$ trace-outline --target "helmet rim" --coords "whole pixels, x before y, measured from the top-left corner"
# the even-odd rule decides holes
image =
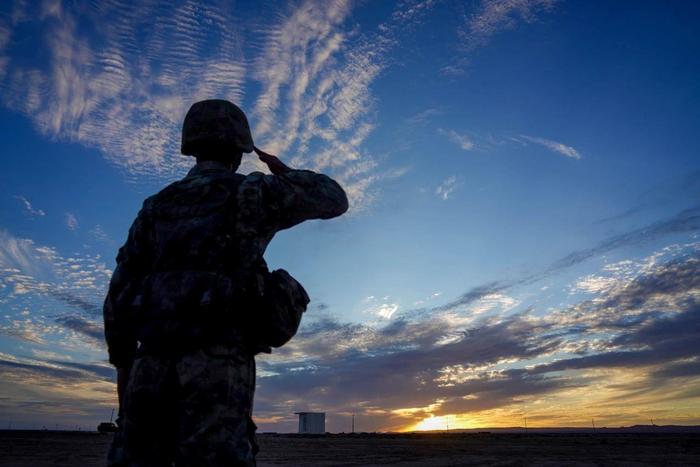
[[[196,102],[189,109],[184,119],[182,130],[181,152],[183,155],[194,156],[211,151],[228,151],[235,149],[248,153],[253,151],[253,141],[247,117],[241,109],[230,101],[218,99],[210,99]]]

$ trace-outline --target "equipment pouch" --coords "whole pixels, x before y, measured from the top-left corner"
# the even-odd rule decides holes
[[[297,281],[286,271],[281,268],[265,275],[264,294],[261,300],[261,305],[257,312],[258,332],[263,344],[273,347],[280,347],[290,340],[296,333],[300,324],[302,316],[305,311],[310,300],[302,285]]]

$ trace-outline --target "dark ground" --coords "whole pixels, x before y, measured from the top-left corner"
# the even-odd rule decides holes
[[[258,459],[260,466],[323,466],[334,465],[355,466],[388,465],[415,466],[496,465],[540,465],[545,466],[582,465],[700,465],[700,434],[636,433],[451,433],[447,434],[434,433],[428,434],[344,435],[310,436],[263,434],[258,436],[261,449]],[[0,466],[97,466],[102,464],[111,436],[81,432],[60,432],[0,431]]]

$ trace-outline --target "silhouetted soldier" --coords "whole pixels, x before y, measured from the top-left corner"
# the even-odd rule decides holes
[[[255,385],[255,355],[285,344],[296,332],[309,300],[302,286],[284,270],[269,272],[262,256],[275,233],[309,219],[328,219],[344,214],[348,206],[344,190],[329,177],[309,171],[290,169],[277,158],[254,148],[246,116],[236,105],[224,100],[209,100],[193,104],[184,120],[181,153],[197,157],[197,163],[186,176],[146,200],[130,230],[127,241],[120,250],[104,308],[105,334],[111,363],[117,367],[120,404],[119,432],[115,437],[107,462],[113,465],[255,465],[255,426],[251,418]],[[247,176],[236,173],[243,153],[255,151],[273,175],[255,172]]]

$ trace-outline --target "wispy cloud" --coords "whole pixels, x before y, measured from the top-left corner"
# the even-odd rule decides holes
[[[457,177],[453,175],[445,179],[441,184],[437,186],[435,190],[435,194],[444,200],[447,200],[457,187]]]
[[[485,44],[495,35],[505,30],[514,28],[520,21],[531,23],[537,18],[537,14],[550,10],[557,0],[483,0],[474,14],[468,16],[460,33],[465,48],[472,50]]]
[[[449,141],[456,145],[461,149],[465,151],[473,150],[475,146],[473,142],[470,137],[464,134],[461,134],[451,129],[446,130],[439,127],[438,133],[442,135],[447,137]]]
[[[78,229],[79,225],[79,223],[75,214],[68,212],[66,212],[64,216],[65,225],[69,230],[74,231]]]
[[[452,64],[443,68],[442,72],[449,75],[458,75],[464,73],[469,59],[469,55],[478,49],[487,45],[493,37],[502,32],[516,27],[520,22],[531,23],[535,21],[539,15],[552,9],[558,0],[482,0],[472,13],[464,13],[464,18],[461,27],[457,30],[460,40],[462,56]]]
[[[3,103],[28,115],[40,131],[49,136],[99,148],[107,158],[134,177],[172,178],[183,173],[192,160],[179,155],[180,127],[186,110],[193,101],[220,96],[238,103],[252,102],[251,119],[257,144],[299,166],[331,172],[347,189],[353,210],[364,209],[374,198],[376,184],[387,177],[377,162],[362,146],[375,127],[376,112],[371,86],[388,64],[387,53],[433,7],[433,0],[408,0],[399,2],[392,14],[374,30],[361,32],[348,21],[356,4],[348,0],[292,2],[271,18],[243,30],[241,20],[233,17],[238,10],[225,2],[202,4],[153,0],[140,3],[137,12],[129,2],[98,0],[85,7],[56,2],[41,15],[17,14],[0,21],[0,56],[6,72],[1,84]],[[8,37],[22,32],[24,23],[46,30],[46,35],[28,38],[47,50],[50,60],[33,68],[18,57]],[[244,170],[262,169],[256,158],[245,158]],[[103,25],[89,35],[85,32],[94,24]],[[150,22],[153,17],[162,18],[154,25]],[[254,45],[244,48],[249,38]]]
[[[691,234],[700,230],[700,205],[683,211],[665,219],[619,234],[608,237],[592,247],[574,251],[562,257],[543,269],[517,278],[498,280],[489,282],[472,287],[459,297],[454,300],[435,308],[436,312],[464,307],[491,295],[503,293],[518,286],[531,284],[573,267],[590,259],[610,252],[615,250],[637,245],[668,236],[683,234]],[[581,288],[585,287],[580,281],[587,281],[589,277],[584,277],[578,281],[574,287]],[[589,290],[593,291],[601,285],[598,278],[598,284],[588,284]]]
[[[53,254],[52,250],[39,249],[32,240],[15,237],[5,230],[0,230],[0,266],[4,271],[21,272],[31,275],[36,276],[42,273],[45,264]]]
[[[108,281],[112,273],[98,255],[82,255],[63,256],[54,248],[38,245],[31,240],[16,237],[5,231],[0,231],[0,300],[6,313],[0,320],[0,332],[34,342],[43,342],[50,336],[55,336],[63,332],[70,331],[90,338],[90,346],[101,347],[100,315],[102,302]]]
[[[114,244],[115,242],[104,230],[100,224],[98,224],[88,232],[97,240],[104,243],[110,244]]]
[[[13,426],[27,429],[58,426],[61,428],[79,426],[93,430],[96,423],[108,417],[111,409],[116,403],[115,377],[113,368],[104,362],[79,363],[65,359],[52,358],[49,352],[38,358],[20,357],[0,353],[0,391],[4,395],[0,400],[0,411],[13,420]]]
[[[32,217],[42,217],[46,215],[46,214],[43,210],[35,208],[32,204],[25,196],[15,195],[14,198],[20,201],[23,206],[24,210],[26,214]]]
[[[695,232],[700,230],[700,205],[681,211],[672,216],[620,234],[612,236],[602,241],[592,248],[577,250],[562,258],[551,265],[545,273],[551,273],[580,263],[590,258],[624,247],[651,241],[665,236]]]
[[[273,152],[294,153],[293,164],[331,172],[345,187],[354,211],[366,207],[374,198],[373,186],[390,175],[379,170],[377,161],[363,149],[363,144],[375,128],[375,109],[371,85],[388,64],[386,55],[398,42],[398,37],[412,27],[433,5],[433,1],[406,1],[399,4],[391,16],[374,31],[359,34],[345,24],[354,4],[345,1],[319,2],[305,1],[273,27],[265,26],[263,54],[254,61],[254,76],[263,86],[254,108],[256,137]]]
[[[581,155],[574,147],[555,141],[543,138],[524,135],[520,135],[520,138],[512,138],[516,141],[522,143],[524,141],[540,145],[552,151],[567,157],[577,159],[581,159]]]
[[[56,322],[61,325],[78,333],[93,339],[98,343],[102,343],[104,339],[104,332],[102,326],[76,315],[65,315],[67,316],[62,316],[56,319]]]
[[[41,132],[51,137],[78,142],[100,149],[107,158],[133,175],[169,177],[182,172],[190,161],[179,154],[179,132],[182,119],[189,104],[201,98],[224,97],[239,102],[244,98],[245,61],[241,53],[238,24],[232,17],[232,9],[217,4],[197,5],[191,2],[141,2],[136,10],[128,1],[95,1],[84,7],[58,2],[45,2],[44,14],[15,14],[5,25],[19,42],[34,41],[47,52],[49,59],[33,68],[17,57],[11,41],[5,49],[6,65],[1,97],[5,104],[28,115]],[[44,30],[45,34],[25,37],[20,35],[24,24]],[[101,25],[88,37],[85,25]],[[151,22],[154,17],[161,18],[154,27]]]
[[[406,122],[410,125],[421,125],[426,123],[434,117],[438,116],[442,114],[442,110],[438,108],[428,108],[406,118]]]
[[[385,297],[381,300],[380,300],[373,296],[365,298],[364,303],[368,307],[364,312],[386,320],[391,319],[393,315],[399,310],[399,304],[390,302],[389,297]]]
[[[666,207],[671,199],[685,199],[692,203],[695,200],[700,199],[700,170],[690,170],[692,171],[678,175],[672,177],[653,184],[645,189],[637,195],[637,204],[619,213],[600,219],[595,223],[602,224],[614,223],[643,213],[650,208]]]

